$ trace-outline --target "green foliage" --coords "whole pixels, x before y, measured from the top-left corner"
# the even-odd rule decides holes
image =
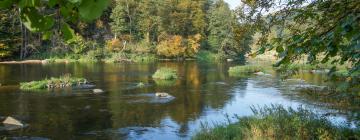
[[[360,134],[358,129],[354,129],[348,128],[344,126],[335,126],[326,118],[322,116],[316,114],[309,110],[299,107],[297,110],[290,108],[287,109],[279,105],[273,105],[269,107],[268,106],[258,109],[252,108],[254,115],[247,117],[238,117],[239,122],[227,126],[223,125],[219,125],[212,129],[205,126],[201,132],[197,134],[192,138],[195,140],[226,140],[233,139],[231,140],[252,139],[356,139],[360,138]]]
[[[261,66],[251,65],[245,65],[243,66],[238,66],[230,67],[228,71],[230,76],[235,76],[233,77],[240,76],[245,76],[251,74],[253,74],[257,72],[263,71],[263,68],[259,67]]]
[[[1,44],[0,42],[0,60],[4,58],[6,58],[12,55],[12,51],[9,46],[4,45],[6,44]]]
[[[208,51],[200,51],[198,54],[197,52],[196,59],[202,61],[211,62],[218,61],[220,58],[218,54]]]
[[[72,77],[69,75],[65,75],[58,78],[53,78],[37,81],[26,82],[20,83],[20,89],[23,90],[38,90],[45,89],[58,88],[73,87],[78,86],[82,84],[86,84],[87,82],[87,80],[83,78],[76,78]]]
[[[14,7],[11,6],[16,6],[15,9],[19,9],[21,21],[30,31],[35,32],[41,32],[47,35],[53,28],[55,24],[55,17],[57,10],[48,10],[44,13],[42,9],[52,9],[57,5],[60,10],[60,15],[64,18],[57,24],[61,24],[63,36],[67,40],[73,38],[72,34],[73,30],[68,25],[68,23],[75,23],[78,19],[82,19],[86,21],[90,21],[95,19],[101,16],[102,12],[106,9],[110,1],[111,0],[70,0],[72,1],[64,0],[51,0],[47,1],[35,0],[22,0],[18,1],[14,0],[2,0],[0,4],[0,8],[5,9],[9,9]]]
[[[88,48],[88,44],[86,44],[86,42],[83,38],[83,37],[79,35],[75,35],[73,38],[67,41],[66,42],[66,46],[67,44],[72,51],[73,52],[76,54],[81,54],[85,52],[85,50],[86,52]]]
[[[153,75],[152,77],[155,79],[166,80],[173,80],[178,78],[177,73],[177,71],[175,69],[163,67],[163,68],[158,69]]]
[[[253,29],[260,32],[261,36],[258,42],[261,47],[258,53],[260,54],[267,50],[276,50],[280,57],[280,60],[276,66],[289,64],[296,60],[300,59],[304,56],[307,56],[307,60],[312,64],[318,62],[325,63],[330,62],[334,64],[342,64],[346,63],[351,64],[350,73],[355,72],[360,70],[359,40],[360,34],[360,25],[358,24],[359,16],[358,17],[359,2],[355,0],[349,1],[345,0],[333,1],[329,0],[321,1],[313,1],[309,3],[302,0],[297,0],[293,1],[285,1],[280,3],[283,6],[275,12],[264,16],[260,11],[269,10],[278,7],[279,3],[271,1],[261,2],[263,1],[246,1],[243,6],[239,10],[239,15],[243,21],[253,25]],[[271,38],[270,34],[274,34]]]
[[[234,14],[229,7],[227,3],[221,0],[215,2],[212,6],[210,10],[209,17],[209,24],[208,28],[209,34],[208,41],[210,46],[210,50],[218,53],[221,59],[232,58],[237,58],[242,57],[249,52],[250,48],[250,44],[252,43],[252,32],[248,31],[248,26],[243,25],[239,24],[239,23]]]

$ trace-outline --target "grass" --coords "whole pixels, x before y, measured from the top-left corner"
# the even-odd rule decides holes
[[[152,77],[155,79],[166,80],[173,80],[178,78],[177,75],[177,71],[175,69],[163,67],[163,68],[158,69],[153,75]]]
[[[258,109],[252,108],[254,115],[246,117],[238,117],[238,122],[234,124],[222,125],[218,125],[214,128],[210,128],[206,126],[203,126],[202,130],[193,137],[194,140],[231,140],[254,139],[268,139],[272,140],[281,139],[287,140],[298,139],[322,139],[326,140],[337,139],[360,139],[360,133],[359,129],[353,129],[343,126],[335,126],[325,117],[316,114],[301,107],[296,110],[289,108],[287,109],[279,105],[273,105],[271,106]]]
[[[255,65],[245,65],[243,66],[238,66],[230,67],[228,71],[230,76],[243,76],[249,74],[251,74],[265,70],[259,66]]]
[[[58,88],[73,87],[82,84],[86,84],[87,82],[87,80],[83,78],[76,78],[72,77],[69,75],[63,75],[65,76],[61,76],[58,78],[54,78],[46,79],[38,81],[24,82],[20,83],[20,89],[23,90],[36,90],[47,89]]]

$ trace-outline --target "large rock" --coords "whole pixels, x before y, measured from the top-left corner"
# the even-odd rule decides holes
[[[265,73],[263,72],[257,72],[253,74],[257,75],[265,75]]]
[[[6,118],[3,122],[3,124],[11,125],[15,125],[23,127],[25,126],[22,122],[14,118],[9,116],[9,117]]]
[[[161,92],[158,92],[154,94],[156,95],[154,96],[162,98],[167,98],[172,97],[170,94]]]
[[[232,62],[234,60],[232,59],[227,59],[227,62]]]
[[[93,89],[93,93],[96,94],[100,94],[105,92],[101,89]]]

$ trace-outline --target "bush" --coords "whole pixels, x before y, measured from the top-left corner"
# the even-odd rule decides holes
[[[192,139],[199,140],[215,140],[246,139],[318,139],[360,139],[360,134],[359,129],[355,130],[341,126],[334,126],[327,118],[317,115],[311,111],[305,109],[300,107],[296,110],[290,108],[286,109],[279,105],[273,105],[270,107],[266,107],[258,109],[252,108],[254,115],[249,117],[238,117],[239,121],[238,123],[226,125],[219,125],[212,129],[207,128],[209,127],[204,126],[201,132],[195,135]]]
[[[199,51],[201,52],[197,53],[196,58],[197,60],[210,62],[217,61],[221,58],[215,53],[213,53],[209,51]]]
[[[76,78],[72,77],[69,75],[65,75],[58,78],[52,78],[39,81],[24,82],[20,83],[20,89],[23,90],[36,90],[57,88],[61,88],[78,86],[82,84],[87,84],[87,80],[83,78]]]
[[[162,68],[161,68],[156,71],[152,77],[155,79],[168,80],[178,79],[177,78],[177,71],[175,69],[169,68],[164,68],[166,67]]]
[[[81,35],[77,35],[72,39],[65,42],[65,43],[70,49],[70,50],[76,54],[80,54],[86,52],[88,49],[88,45]]]
[[[110,51],[118,51],[122,50],[123,46],[122,42],[118,39],[114,38],[115,39],[109,40],[106,42],[106,49]]]
[[[228,71],[230,76],[241,76],[245,74],[252,74],[258,72],[263,71],[263,68],[259,67],[261,66],[251,65],[243,65],[245,66],[240,66],[230,67]]]

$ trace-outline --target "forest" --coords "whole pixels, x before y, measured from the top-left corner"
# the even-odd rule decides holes
[[[0,123],[0,139],[73,139],[183,139],[206,140],[268,139],[360,139],[360,0],[354,0],[0,0]]]
[[[251,37],[253,33],[245,24],[240,24],[234,11],[229,8],[228,4],[223,1],[201,0],[194,1],[190,0],[179,1],[169,0],[164,1],[152,0],[141,1],[137,0],[120,0],[105,2],[89,3],[89,8],[94,8],[91,6],[99,6],[99,11],[93,11],[100,17],[90,17],[94,14],[83,15],[81,10],[82,6],[78,7],[79,13],[72,13],[72,11],[79,2],[58,1],[58,5],[35,0],[28,3],[20,1],[18,5],[24,10],[29,8],[29,12],[21,12],[16,6],[1,10],[1,60],[8,60],[39,59],[64,59],[90,61],[95,61],[104,60],[109,62],[130,61],[152,61],[155,59],[193,59],[197,58],[207,60],[244,59],[244,55],[250,52]],[[30,20],[43,19],[44,23],[37,23]],[[108,7],[100,6],[102,5],[109,5]]]

